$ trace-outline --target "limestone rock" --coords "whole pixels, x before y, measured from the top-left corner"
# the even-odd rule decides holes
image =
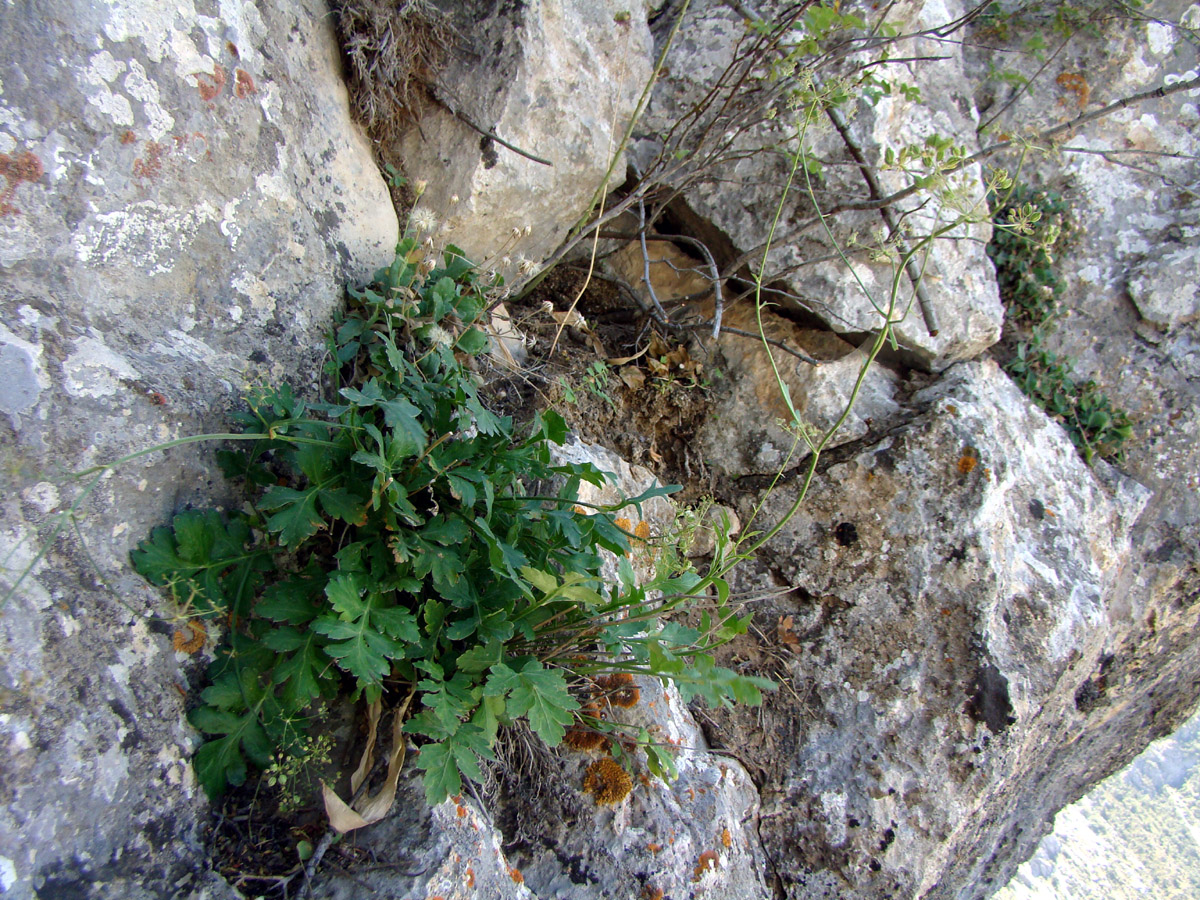
[[[399,227],[367,142],[351,121],[336,46],[323,3],[107,2],[0,6],[0,310],[4,387],[0,388],[4,591],[47,541],[51,551],[0,613],[0,741],[5,799],[0,814],[0,863],[6,898],[219,896],[206,867],[198,826],[205,809],[189,763],[196,736],[183,717],[196,663],[171,647],[173,609],[128,568],[129,549],[189,500],[211,503],[223,494],[205,455],[186,447],[133,460],[102,480],[57,541],[55,524],[83,487],[65,474],[186,435],[226,430],[225,412],[251,382],[288,380],[305,389],[317,367],[327,326],[348,278],[361,279],[391,259]]]
[[[1200,287],[1194,274],[1200,266],[1200,251],[1196,248],[1195,234],[1189,234],[1191,239],[1187,245],[1165,253],[1144,264],[1129,282],[1129,293],[1141,317],[1150,324],[1168,332],[1181,325],[1192,323],[1200,319]]]
[[[716,401],[699,437],[710,466],[731,475],[754,474],[772,475],[783,469],[790,469],[810,454],[806,444],[785,427],[791,419],[765,348],[757,340],[730,335],[722,338],[721,352],[725,363]],[[820,365],[813,366],[772,347],[771,352],[797,412],[815,441],[833,426],[844,412],[868,354],[863,348],[857,348],[829,332],[801,328],[771,311],[764,312],[764,328],[769,337],[810,354]],[[850,413],[827,445],[832,448],[862,438],[871,430],[882,431],[899,416],[894,373],[880,365],[870,366]],[[758,332],[752,310],[740,305],[726,314],[727,323],[744,331]]]
[[[518,254],[535,264],[549,255],[586,211],[623,137],[639,95],[650,74],[650,39],[644,2],[541,0],[527,4],[472,3],[455,5],[453,22],[462,39],[435,78],[434,94],[440,102],[422,108],[400,139],[380,147],[384,156],[413,179],[429,182],[419,205],[439,217],[438,240],[457,244],[478,264],[498,268],[510,283],[529,276],[517,268]],[[450,107],[483,129],[553,164],[546,166],[510,151],[463,122]],[[610,190],[624,180],[624,165],[618,162]],[[500,265],[506,256],[513,265]]]
[[[1200,145],[1196,125],[1200,89],[1124,107],[1070,138],[1060,155],[1030,159],[1023,178],[1059,190],[1067,200],[1077,233],[1058,267],[1067,282],[1062,315],[1047,342],[1049,349],[1073,360],[1077,379],[1091,379],[1132,419],[1136,435],[1126,445],[1123,469],[1154,492],[1130,536],[1135,552],[1110,611],[1111,628],[1103,656],[1079,694],[1080,706],[1091,714],[1084,734],[1053,757],[1061,777],[1047,780],[1023,813],[1013,812],[1008,836],[993,851],[987,877],[1004,884],[1049,829],[1054,810],[1081,797],[1090,784],[1122,767],[1151,740],[1169,733],[1193,711],[1198,694],[1193,677],[1200,660],[1194,625],[1194,602],[1200,587],[1200,422],[1196,385],[1198,324],[1191,310],[1191,287],[1184,273],[1196,270],[1195,198],[1178,188],[1196,183]],[[985,121],[1006,108],[991,127],[1002,131],[1021,121],[1047,127],[1099,106],[1196,75],[1197,49],[1163,23],[1115,19],[1099,34],[1076,40],[1041,76],[1038,89],[1017,97],[986,73],[998,56],[983,48],[967,54],[980,108]],[[1155,8],[1164,21],[1195,14],[1194,3],[1170,0]],[[1002,51],[1005,66],[1029,78],[1042,63]]]
[[[791,898],[985,897],[990,856],[1034,797],[1067,775],[1054,763],[1090,725],[1075,698],[1099,666],[1121,596],[1120,577],[1131,556],[1128,530],[1148,498],[1144,488],[1116,477],[1098,478],[1083,464],[1062,430],[1027,401],[994,363],[962,363],[913,400],[925,411],[885,438],[822,473],[802,510],[739,581],[738,588],[787,591],[755,614],[764,636],[732,649],[740,658],[758,660],[784,682],[759,719],[755,711],[724,712],[708,737],[736,751],[762,783],[762,837]],[[790,486],[768,500],[761,522],[771,524],[793,500]]]
[[[791,417],[777,383],[772,363],[760,341],[758,320],[750,297],[726,305],[722,317],[722,327],[734,329],[713,346],[706,330],[694,331],[695,357],[719,349],[721,378],[715,381],[713,405],[699,435],[700,447],[710,468],[732,475],[773,473],[789,467],[810,454],[806,445],[786,428]],[[770,349],[779,373],[803,422],[817,437],[833,426],[847,405],[867,353],[828,331],[799,327],[770,307],[761,314],[766,337],[802,352],[819,363],[816,367],[777,348]],[[666,240],[647,241],[650,280],[660,304],[673,305],[690,298],[700,323],[713,321],[714,301],[708,267]],[[882,430],[899,414],[893,372],[877,364],[868,371],[853,409],[827,446],[834,447],[863,437],[871,427]],[[652,301],[645,283],[645,264],[639,244],[635,241],[612,255],[608,262],[611,271],[638,292],[648,309]]]

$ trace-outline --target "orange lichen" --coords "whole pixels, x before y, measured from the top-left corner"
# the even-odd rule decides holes
[[[14,196],[17,188],[21,183],[34,183],[44,175],[44,168],[39,158],[31,152],[27,151],[10,157],[7,153],[0,153],[0,176],[6,180],[6,185],[0,193],[0,217],[17,214],[21,211],[10,202]]]
[[[468,867],[466,871],[467,879],[466,884],[468,888],[473,888],[475,885],[475,874],[472,867]]]
[[[512,881],[517,884],[522,884],[525,880],[522,873],[515,867],[509,867],[508,873]]]
[[[978,463],[978,459],[974,456],[965,454],[957,461],[957,468],[960,473],[964,475],[968,474],[974,470]]]
[[[634,682],[633,676],[627,673],[615,673],[595,680],[596,688],[604,693],[605,698],[613,706],[626,709],[635,707],[640,700],[640,690]]]
[[[239,99],[243,99],[256,93],[256,88],[252,76],[243,69],[237,68],[235,71],[235,94]]]
[[[120,143],[124,145],[133,144],[136,140],[136,134],[131,130],[125,130],[120,137]]]
[[[568,749],[578,752],[590,751],[599,749],[606,744],[608,737],[603,733],[576,725],[569,728],[563,739],[563,743]]]
[[[1065,72],[1056,77],[1056,83],[1065,90],[1075,94],[1078,107],[1081,111],[1086,107],[1090,98],[1090,85],[1082,74]]]
[[[643,541],[647,541],[651,536],[650,525],[644,521],[639,521],[634,530],[634,533],[636,537]]]
[[[133,168],[133,174],[140,179],[153,180],[162,173],[162,162],[163,150],[162,145],[154,141],[147,141],[145,147],[144,156],[134,161]]]
[[[727,849],[732,848],[732,837],[728,828],[724,828],[721,834],[721,844]]]
[[[644,886],[641,896],[643,900],[662,900],[664,893],[663,889],[650,884]]]
[[[203,101],[210,102],[218,96],[226,83],[226,73],[223,67],[216,65],[212,75],[202,73],[195,75],[199,92]]]
[[[707,872],[715,871],[719,864],[719,855],[714,851],[709,850],[701,853],[696,868],[695,866],[693,882],[699,882]]]
[[[631,793],[633,785],[631,777],[619,764],[608,756],[592,763],[586,771],[583,786],[584,791],[592,795],[598,804],[613,805],[622,801]]]
[[[663,847],[662,845],[657,843],[652,842],[647,845],[647,851],[653,854],[657,854],[662,851]]]
[[[172,641],[175,651],[194,654],[204,647],[207,637],[207,632],[203,623],[197,620],[187,622],[173,633]]]
[[[630,519],[623,517],[619,517],[614,520],[614,525],[623,531],[628,532],[632,530],[632,523]]]

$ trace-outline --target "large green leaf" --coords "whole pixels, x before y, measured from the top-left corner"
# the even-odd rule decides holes
[[[280,660],[273,669],[273,683],[283,686],[281,703],[286,712],[298,712],[320,697],[324,687],[332,684],[330,659],[322,650],[324,639],[318,632],[287,627],[272,630],[263,639],[264,645],[280,653]]]
[[[379,685],[391,668],[391,661],[405,658],[407,642],[415,643],[421,638],[412,612],[397,607],[380,592],[366,589],[367,579],[365,573],[339,573],[331,577],[325,592],[337,616],[322,616],[313,623],[312,628],[330,640],[324,651],[343,669],[357,678],[360,686]]]
[[[494,759],[486,737],[481,729],[471,724],[462,724],[455,733],[443,741],[422,746],[416,762],[417,767],[425,771],[424,782],[427,801],[433,806],[461,792],[463,776],[479,782],[483,777],[477,758]]]
[[[262,572],[270,568],[271,562],[267,550],[250,547],[251,532],[243,516],[232,516],[227,523],[216,510],[192,510],[177,514],[171,527],[159,527],[131,553],[131,560],[136,570],[154,584],[173,586],[175,598],[200,612],[232,612],[244,616],[249,610],[251,598],[262,583]]]
[[[565,729],[573,720],[572,712],[580,708],[580,704],[568,693],[565,679],[559,671],[545,669],[537,660],[529,659],[518,672],[503,663],[492,667],[484,692],[488,697],[507,696],[507,713],[512,717],[526,716],[532,729],[550,746],[557,746],[565,734]]]

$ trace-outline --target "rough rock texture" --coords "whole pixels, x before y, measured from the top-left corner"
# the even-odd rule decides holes
[[[723,309],[722,326],[741,333],[725,333],[714,346],[707,330],[694,332],[697,358],[718,349],[719,357],[711,364],[722,372],[714,387],[712,405],[696,441],[710,469],[730,475],[773,474],[789,459],[796,462],[810,454],[806,444],[785,427],[790,415],[779,390],[774,368],[758,336],[759,325],[751,299],[747,298]],[[842,416],[867,354],[828,330],[802,328],[768,307],[762,311],[762,326],[767,338],[800,351],[820,363],[815,367],[776,347],[771,350],[780,377],[787,384],[794,407],[815,436],[825,433]],[[713,320],[714,306],[708,267],[665,240],[648,241],[645,260],[638,242],[632,242],[607,260],[609,269],[637,291],[648,309],[653,300],[645,285],[646,259],[655,296],[666,309],[689,299],[703,323]],[[863,438],[872,427],[880,431],[898,414],[894,373],[880,365],[869,368],[854,408],[830,441],[832,447]]]
[[[739,337],[725,337],[721,347],[724,374],[711,413],[699,436],[704,453],[715,469],[733,475],[771,475],[810,455],[806,444],[783,426],[791,419],[775,378],[774,369],[761,343]],[[782,380],[786,383],[794,407],[815,441],[836,424],[849,401],[870,348],[858,348],[827,331],[804,329],[768,310],[764,315],[764,330],[770,338],[805,351],[820,363],[815,367],[774,348],[772,352]],[[895,399],[896,375],[881,365],[873,365],[867,372],[853,408],[827,445],[833,447],[864,438],[870,430],[879,431],[889,426],[901,411]],[[725,317],[728,324],[753,333],[758,329],[751,308],[738,305]]]
[[[1073,358],[1078,377],[1095,379],[1116,404],[1129,412],[1137,432],[1126,448],[1125,470],[1154,493],[1130,536],[1136,555],[1125,580],[1103,660],[1083,698],[1091,713],[1088,730],[1056,763],[1067,773],[1062,795],[1040,796],[1022,835],[995,853],[996,884],[1008,880],[1017,862],[1032,853],[1056,806],[1077,799],[1090,783],[1121,768],[1147,741],[1171,732],[1189,714],[1199,693],[1200,649],[1195,640],[1200,576],[1200,334],[1193,310],[1194,274],[1200,267],[1195,233],[1197,166],[1200,89],[1118,111],[1063,143],[1089,152],[1064,151],[1060,157],[1036,160],[1029,178],[1064,191],[1080,233],[1059,268],[1068,281],[1064,317],[1049,342],[1052,348]],[[1164,24],[1114,24],[1098,38],[1073,41],[1042,77],[1059,99],[1053,103],[1017,99],[1010,116],[1039,116],[1047,125],[1079,113],[1080,97],[1069,76],[1085,74],[1090,108],[1163,84],[1196,77],[1197,48]],[[988,62],[985,55],[973,63],[985,118],[1010,97],[982,76]],[[1153,7],[1156,16],[1200,22],[1197,4],[1170,0]],[[1001,116],[995,127],[1005,128],[1010,120]]]
[[[352,124],[336,46],[321,3],[122,2],[103,4],[65,2],[0,5],[0,161],[6,181],[0,195],[0,353],[5,378],[0,388],[4,590],[44,542],[80,487],[64,474],[184,435],[224,429],[224,410],[251,381],[286,378],[306,384],[322,351],[323,334],[348,278],[361,278],[391,257],[398,226],[368,144]],[[183,719],[193,666],[171,647],[170,609],[128,566],[127,551],[181,504],[219,490],[197,452],[186,448],[139,458],[106,477],[79,509],[79,519],[0,613],[0,865],[7,897],[123,897],[210,896],[197,823],[205,808],[188,763],[196,736]]]
[[[541,0],[527,4],[481,2],[454,5],[453,23],[460,36],[449,55],[445,69],[434,76],[436,103],[423,108],[400,140],[380,147],[384,156],[413,179],[428,181],[428,190],[419,204],[442,220],[437,239],[455,243],[479,264],[497,267],[510,282],[530,274],[517,270],[518,253],[535,264],[549,255],[586,211],[613,158],[650,71],[650,38],[643,1]],[[476,126],[552,163],[547,166],[518,155],[465,124],[454,112],[459,112]],[[624,179],[624,165],[617,163],[613,188]],[[504,256],[513,260],[513,266],[501,266]]]
[[[1084,234],[1074,253],[1070,315],[1052,340],[1136,418],[1124,475],[1080,463],[1059,428],[1025,403],[991,362],[960,364],[910,401],[903,378],[881,369],[845,435],[854,441],[829,453],[808,505],[740,586],[786,591],[758,612],[759,637],[729,648],[732,664],[777,675],[783,686],[764,712],[696,713],[719,751],[709,751],[680,704],[646,683],[637,715],[681,744],[679,782],[641,785],[617,807],[600,808],[579,790],[587,760],[514,749],[488,807],[451,803],[429,813],[407,784],[398,817],[354,838],[417,876],[358,871],[395,896],[420,889],[446,896],[632,897],[648,886],[672,897],[763,897],[769,871],[790,897],[976,899],[1005,881],[1060,808],[1185,716],[1199,694],[1200,345],[1190,273],[1196,269],[1195,160],[1156,156],[1167,180],[1125,167],[1103,148],[1197,155],[1195,94],[1121,112],[1064,157]],[[118,0],[102,5],[0,6],[0,389],[4,579],[13,581],[76,494],[62,473],[222,424],[226,408],[251,380],[309,381],[344,277],[360,278],[389,257],[399,229],[367,143],[350,122],[325,8],[314,0],[277,8],[241,2]],[[208,871],[200,825],[205,809],[187,761],[196,738],[182,718],[196,666],[171,650],[170,609],[127,568],[127,549],[182,504],[222,495],[203,454],[184,448],[137,459],[106,478],[80,507],[79,538],[68,532],[0,614],[0,888],[12,897],[217,897],[229,891]],[[647,68],[646,8],[546,4],[490,8],[464,25],[463,35],[516,35],[511,42],[474,41],[487,58],[447,68],[464,110],[506,139],[566,162],[548,170],[494,146],[435,108],[420,121],[435,150],[404,146],[407,171],[431,182],[422,201],[472,253],[543,254],[587,203],[608,160],[612,123],[627,115]],[[976,113],[962,91],[969,70],[985,116],[1010,98],[985,77],[988,59],[949,45],[936,77],[914,70],[930,105],[890,97],[858,110],[849,127],[869,153],[937,131],[971,142]],[[901,330],[906,361],[936,370],[995,341],[999,319],[991,273],[971,241],[934,252],[927,275],[944,334],[930,342],[914,312]],[[872,322],[839,273],[803,268],[791,283],[807,322],[771,326],[835,362],[785,376],[813,422],[829,421],[854,366],[853,345],[813,329],[815,318],[855,337]],[[705,439],[731,475],[765,473],[783,445],[757,350],[729,341],[731,391]],[[1070,47],[1043,79],[1087,72],[1096,103],[1154,85],[1164,66],[1193,67],[1192,48],[1152,22],[1098,45]],[[762,239],[777,158],[759,155],[717,185],[695,184],[683,211],[743,252]],[[717,4],[697,8],[646,123],[663,122],[730,54],[738,19]],[[1017,96],[1010,115],[1048,124],[1073,114],[1078,92],[1062,91],[1063,104]],[[961,5],[896,3],[907,22],[945,21]],[[780,265],[828,252],[809,238],[780,243]],[[829,165],[821,190],[859,189],[852,168]],[[357,881],[332,880],[327,896],[358,896]],[[654,530],[670,527],[670,505],[645,512]],[[507,235],[526,224],[546,229],[518,243]],[[845,152],[834,133],[824,133],[820,152]],[[778,515],[792,479],[764,515]],[[846,223],[877,229],[874,213]],[[607,458],[621,477],[643,477]]]
[[[823,471],[801,512],[738,579],[738,588],[786,590],[758,612],[759,640],[745,639],[731,652],[782,680],[760,720],[754,710],[714,714],[708,737],[735,752],[761,782],[763,844],[791,898],[967,897],[987,895],[989,850],[1025,812],[1024,806],[1065,778],[1053,763],[1089,723],[1074,698],[1099,665],[1114,609],[1122,598],[1119,577],[1130,555],[1128,529],[1146,501],[1147,491],[1109,470],[1088,470],[1061,429],[1032,406],[993,362],[961,364],[914,398],[917,416]],[[793,501],[794,483],[768,499],[762,522],[774,522]]]
[[[883,223],[876,211],[851,213],[831,223],[856,264],[857,280],[839,259],[828,259],[834,251],[811,212],[802,170],[792,185],[769,256],[768,281],[778,278],[789,286],[789,304],[824,321],[834,331],[857,333],[879,328],[882,308],[887,308],[893,269],[869,258]],[[931,335],[912,298],[911,284],[905,277],[893,315],[906,315],[896,331],[901,344],[920,365],[939,369],[956,360],[974,357],[999,339],[1003,312],[982,248],[991,230],[984,221],[955,231],[960,240],[936,242],[919,262],[940,333]],[[751,252],[756,269],[791,168],[798,124],[781,100],[775,119],[750,126],[733,137],[733,159],[701,174],[682,194],[690,212],[716,244],[729,245],[728,256]],[[894,95],[850,105],[848,129],[872,166],[880,166],[885,148],[900,149],[935,135],[977,150],[975,110],[967,93],[960,46],[930,38],[903,42],[896,55],[946,57],[935,62],[878,66],[879,78],[921,89],[920,102]],[[691,109],[740,53],[738,42],[746,33],[741,14],[723,3],[705,2],[693,6],[668,58],[668,72],[655,88],[636,153],[643,168],[648,170],[675,122]],[[823,118],[805,130],[809,141],[816,139],[814,157],[833,162],[814,183],[823,207],[867,197],[865,185],[841,138]],[[916,236],[934,233],[968,210],[972,219],[987,219],[979,166],[971,166],[952,178],[954,199],[936,200],[909,217],[908,224]],[[902,29],[920,30],[943,24],[964,12],[962,3],[899,3],[890,8],[889,20]],[[896,171],[880,173],[885,192],[906,186],[909,180]],[[915,205],[911,200],[896,209],[911,212]],[[769,15],[776,7],[767,3],[761,11]],[[735,127],[719,119],[720,129]],[[675,180],[692,175],[684,170]]]

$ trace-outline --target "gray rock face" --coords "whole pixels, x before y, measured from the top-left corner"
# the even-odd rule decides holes
[[[810,454],[805,442],[785,427],[791,416],[780,394],[770,359],[760,342],[739,337],[724,337],[721,344],[725,378],[700,435],[702,447],[713,468],[736,477],[745,474],[771,475],[783,468],[789,468]],[[816,367],[772,349],[781,378],[787,386],[794,406],[814,438],[833,427],[846,407],[867,356],[866,348],[857,348],[828,332],[801,328],[773,312],[764,312],[764,329],[770,338],[807,352],[820,363]],[[883,431],[900,414],[894,372],[877,364],[868,370],[853,408],[828,445],[834,447],[864,438],[870,430]],[[726,323],[754,334],[757,328],[751,309],[742,305],[730,310]]]
[[[131,1],[108,4],[62,2],[0,7],[0,265],[1,453],[4,475],[2,539],[5,590],[34,556],[80,488],[67,473],[186,435],[224,429],[225,411],[250,384],[267,379],[309,384],[323,349],[323,334],[348,278],[362,278],[391,257],[398,226],[366,141],[351,122],[336,49],[323,4],[160,3]],[[178,505],[222,493],[203,455],[187,447],[136,459],[102,479],[41,564],[0,613],[0,870],[6,897],[116,897],[219,896],[207,875],[198,824],[205,807],[188,764],[195,737],[183,716],[196,665],[171,647],[171,608],[129,569],[127,552]]]
[[[445,69],[436,75],[434,93],[440,103],[419,110],[419,118],[398,141],[382,146],[383,155],[412,178],[429,182],[420,204],[440,220],[437,239],[461,246],[476,263],[499,269],[509,282],[528,279],[529,271],[520,271],[520,256],[535,264],[550,254],[585,212],[613,159],[650,71],[650,39],[644,2],[539,0],[528,4],[473,3],[454,6],[454,24],[462,39],[449,53]],[[474,129],[453,113],[462,114],[470,123],[552,163],[548,167],[517,154]],[[617,162],[612,188],[624,180],[624,164]]]
[[[1010,839],[996,847],[991,868],[996,885],[1008,881],[1018,861],[1031,855],[1056,809],[1079,798],[1090,784],[1122,768],[1148,741],[1169,733],[1188,716],[1196,701],[1194,679],[1200,657],[1194,634],[1194,605],[1200,589],[1200,423],[1197,413],[1198,332],[1193,308],[1193,274],[1200,266],[1195,239],[1196,199],[1183,188],[1196,182],[1198,90],[1124,108],[1067,140],[1060,155],[1031,159],[1025,178],[1063,191],[1080,234],[1059,264],[1067,283],[1063,316],[1048,342],[1051,349],[1073,359],[1078,379],[1094,379],[1115,404],[1129,412],[1136,434],[1126,447],[1124,469],[1152,491],[1147,508],[1130,533],[1134,554],[1109,617],[1111,625],[1103,658],[1077,698],[1090,715],[1078,739],[1053,757],[1062,778],[1047,780],[1022,818],[1014,816]],[[1076,39],[1043,75],[1044,85],[1031,97],[1019,96],[993,127],[1003,130],[1019,119],[1050,126],[1080,112],[1196,74],[1196,49],[1165,24],[1116,22],[1098,38]],[[972,54],[971,69],[985,120],[1011,99],[1005,89],[984,77],[990,57]],[[1156,14],[1167,20],[1196,15],[1194,4],[1173,0],[1156,5]],[[1030,75],[1039,63],[1009,56],[1009,65]],[[1080,74],[1089,91],[1080,94]]]
[[[762,838],[791,898],[965,897],[986,895],[986,852],[1047,776],[1051,762],[1084,728],[1073,697],[1099,664],[1129,547],[1128,528],[1146,501],[1147,491],[1108,472],[1098,477],[1082,463],[1063,431],[1027,401],[994,363],[962,363],[913,400],[921,412],[886,438],[825,469],[801,511],[739,580],[740,589],[786,591],[756,615],[762,637],[733,651],[771,669],[784,685],[769,701],[760,725],[754,710],[720,714],[708,737],[733,751],[762,780]],[[762,524],[773,523],[793,501],[791,486],[767,500]]]
[[[675,697],[645,683],[636,717],[680,744],[678,782],[641,784],[621,803],[601,807],[581,790],[589,756],[515,754],[487,809],[467,798],[430,811],[407,781],[395,816],[359,837],[412,876],[361,872],[381,890],[461,897],[632,897],[649,888],[673,897],[766,897],[769,870],[795,898],[979,898],[1006,880],[1057,810],[1192,707],[1200,653],[1193,626],[1200,587],[1200,438],[1194,196],[1100,154],[1107,147],[1196,156],[1196,95],[1175,95],[1168,106],[1123,111],[1064,157],[1087,240],[1076,249],[1068,316],[1053,340],[1137,419],[1125,476],[1082,466],[1059,427],[1031,408],[991,362],[960,364],[910,402],[889,370],[877,370],[843,437],[858,443],[831,452],[808,505],[738,586],[786,593],[760,605],[756,623],[766,637],[730,647],[730,664],[775,674],[783,686],[762,713],[699,714],[708,742]],[[64,474],[199,431],[222,429],[228,408],[250,382],[286,379],[309,389],[344,278],[360,279],[389,259],[399,229],[369,144],[353,125],[323,4],[122,0],[99,6],[56,0],[37,9],[0,7],[0,443],[3,582],[30,563],[79,489]],[[204,452],[187,446],[134,459],[99,482],[43,562],[0,613],[0,891],[11,897],[228,897],[230,889],[208,869],[185,697],[199,681],[198,660],[172,650],[172,609],[128,569],[127,550],[178,507],[227,496]],[[452,62],[444,75],[478,123],[557,164],[550,170],[487,142],[440,108],[390,152],[429,187],[420,204],[442,220],[435,234],[478,255],[544,256],[588,203],[649,69],[644,6],[543,3],[464,13],[464,31],[485,58]],[[1001,321],[991,272],[973,240],[936,247],[925,272],[943,333],[931,340],[914,309],[899,331],[905,359],[936,371],[993,343]],[[938,70],[892,64],[886,77],[921,86],[925,106],[895,95],[859,107],[848,128],[869,155],[937,132],[972,146],[975,115],[963,73],[982,85],[986,60],[940,44]],[[703,440],[730,475],[770,472],[786,450],[761,357],[739,343],[727,399]],[[763,154],[736,163],[727,182],[690,184],[686,203],[739,253],[761,243],[785,171]],[[660,128],[730,59],[742,24],[724,5],[698,6],[655,97],[639,153],[653,153]],[[808,232],[780,241],[773,256],[799,306],[837,330],[857,336],[877,320],[841,271],[816,262],[830,247]],[[1148,88],[1168,58],[1192,66],[1189,48],[1154,24],[1063,63],[1116,95]],[[800,367],[784,376],[815,425],[829,423],[845,396],[856,353],[835,335],[778,322],[779,334],[833,360],[815,380]],[[896,5],[911,24],[941,22],[962,9],[955,3]],[[854,168],[829,164],[818,191],[860,194]],[[1036,94],[1011,106],[1013,116],[1068,115]],[[1194,160],[1159,156],[1167,179],[1193,184]],[[844,216],[845,237],[880,227],[876,213]],[[320,887],[329,897],[358,897],[359,881],[333,878]],[[766,124],[741,136],[747,151],[784,136]],[[601,463],[633,485],[646,476],[601,453]],[[819,152],[845,162],[842,139],[826,130]],[[859,275],[881,286],[888,269],[861,258]],[[959,199],[979,201],[979,173],[969,169]],[[646,513],[654,529],[671,525],[666,503]],[[921,215],[952,215],[948,201]]]

